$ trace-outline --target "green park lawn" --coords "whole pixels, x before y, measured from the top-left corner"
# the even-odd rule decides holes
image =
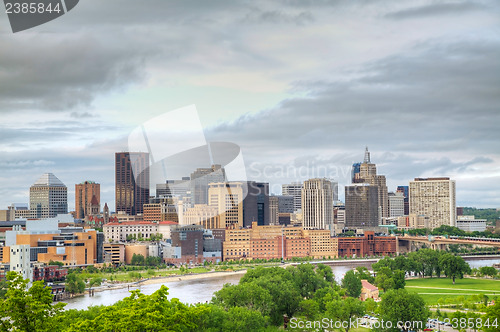
[[[490,298],[494,296],[500,296],[500,280],[484,279],[471,279],[473,278],[456,279],[455,286],[449,278],[423,278],[421,279],[414,279],[406,280],[406,289],[411,292],[420,294],[429,305],[437,305],[440,298],[453,304],[460,295],[467,298],[473,295],[480,294],[487,294]]]

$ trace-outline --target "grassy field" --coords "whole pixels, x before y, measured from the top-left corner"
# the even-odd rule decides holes
[[[440,297],[449,303],[454,303],[459,296],[467,298],[477,294],[487,294],[490,298],[494,296],[500,296],[500,280],[482,279],[471,279],[467,278],[461,279],[457,279],[454,286],[451,279],[443,278],[426,278],[424,279],[412,279],[406,281],[406,289],[411,292],[420,294],[429,305],[437,305]]]

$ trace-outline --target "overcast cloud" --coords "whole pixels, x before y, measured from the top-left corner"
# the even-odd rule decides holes
[[[342,1],[179,1],[85,0],[61,18],[27,31],[12,34],[5,13],[0,16],[0,210],[13,202],[28,202],[29,187],[43,172],[52,172],[68,186],[70,208],[74,208],[74,184],[86,180],[101,182],[102,201],[114,208],[114,152],[127,150],[127,136],[134,127],[165,112],[196,103],[207,141],[236,142],[241,148],[249,178],[270,182],[274,192],[278,194],[281,183],[325,175],[339,181],[341,190],[348,184],[352,162],[362,161],[365,146],[369,147],[380,174],[386,174],[390,191],[416,177],[431,176],[449,176],[457,181],[457,205],[500,208],[500,134],[498,128],[500,121],[500,5],[496,0]]]

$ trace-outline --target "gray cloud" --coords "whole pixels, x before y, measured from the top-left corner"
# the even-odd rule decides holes
[[[391,151],[454,151],[459,150],[477,153],[488,153],[495,151],[500,137],[497,126],[500,120],[500,115],[497,111],[500,100],[500,75],[500,64],[496,55],[500,54],[500,43],[495,40],[474,40],[455,42],[438,40],[432,43],[421,44],[406,53],[377,60],[356,70],[357,77],[349,81],[317,82],[305,82],[295,85],[307,93],[306,97],[288,99],[268,110],[243,116],[231,123],[224,124],[210,130],[210,135],[219,139],[227,135],[251,144],[268,144],[270,148],[278,147],[322,149],[336,145],[346,149],[358,148],[368,142],[372,145],[382,146]]]
[[[53,172],[70,187],[88,178],[101,182],[104,201],[113,201],[113,155],[127,148],[127,128],[118,127],[119,120],[131,120],[131,113],[113,117],[94,108],[96,99],[144,90],[159,80],[171,80],[171,85],[186,84],[202,89],[232,87],[250,75],[264,82],[275,80],[282,86],[288,86],[290,98],[206,130],[209,141],[230,141],[240,145],[249,170],[249,177],[275,184],[319,176],[326,170],[343,184],[348,184],[351,164],[362,160],[363,146],[368,145],[381,174],[387,174],[390,190],[416,176],[445,175],[463,176],[458,191],[462,200],[492,206],[498,205],[498,162],[500,82],[500,44],[495,32],[499,27],[494,15],[487,15],[497,4],[493,1],[471,2],[420,1],[416,4],[388,1],[310,1],[306,0],[238,2],[175,1],[153,0],[146,3],[129,0],[87,0],[60,19],[22,34],[0,34],[0,112],[11,117],[16,111],[33,110],[39,115],[49,111],[68,111],[59,121],[45,121],[3,126],[0,132],[0,143],[2,148],[0,199],[19,201],[39,175],[47,171]],[[49,147],[60,143],[69,145],[64,152]],[[433,27],[435,17],[444,18],[439,26]],[[265,166],[270,166],[271,175],[262,174]],[[148,111],[138,106],[134,114]],[[103,112],[116,105],[104,104]],[[414,20],[422,29],[415,31]],[[292,172],[306,169],[304,175]],[[355,59],[345,67],[343,61]],[[476,190],[484,185],[484,194]],[[251,78],[245,88],[255,83]]]
[[[143,65],[144,59],[148,56],[147,49],[135,48],[131,49],[125,45],[100,39],[87,34],[71,34],[55,38],[51,35],[38,35],[36,40],[27,40],[23,38],[15,39],[3,34],[0,38],[2,49],[0,53],[0,64],[2,64],[0,74],[0,110],[4,112],[22,109],[36,109],[56,111],[90,106],[94,98],[98,95],[126,87],[131,83],[140,81],[144,78]]]
[[[309,12],[289,13],[277,10],[269,11],[263,11],[256,9],[248,13],[247,13],[242,22],[257,23],[267,23],[278,24],[287,23],[291,24],[302,25],[314,22],[314,16]]]
[[[465,1],[461,2],[438,2],[406,9],[390,12],[384,16],[391,19],[408,19],[423,18],[431,16],[453,15],[470,12],[472,11],[487,10],[488,6],[478,2],[472,1]]]
[[[88,112],[71,112],[70,116],[73,118],[80,119],[87,119],[91,118],[96,117],[96,116]]]

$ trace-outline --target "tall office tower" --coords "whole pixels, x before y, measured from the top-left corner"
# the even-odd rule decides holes
[[[332,186],[332,196],[334,204],[339,200],[338,187],[338,182],[333,180],[331,180]]]
[[[251,181],[247,181],[243,188],[244,199],[243,202],[243,227],[252,227],[252,222],[256,221],[259,226],[264,225],[269,225],[270,220],[269,211],[269,184]]]
[[[368,184],[362,183],[345,187],[345,226],[348,228],[361,228],[376,227],[379,225],[379,221],[378,188],[375,186]]]
[[[243,184],[240,182],[224,182],[220,183],[213,183],[209,184],[208,193],[209,206],[216,207],[220,218],[220,223],[221,227],[226,228],[232,225],[237,225],[241,227],[243,226]]]
[[[124,212],[130,215],[143,214],[143,205],[149,203],[149,180],[150,176],[149,171],[149,153],[137,152],[121,152],[115,154],[115,192],[116,212]]]
[[[294,202],[295,198],[292,196],[278,195],[278,205],[278,212],[281,213],[293,213],[294,211]]]
[[[409,186],[398,186],[397,188],[397,192],[402,193],[404,197],[404,215],[409,215]]]
[[[353,164],[353,168],[352,172],[353,174],[352,183],[367,183],[373,186],[377,186],[378,194],[378,205],[380,208],[381,213],[380,217],[389,217],[388,196],[388,191],[386,183],[386,177],[383,175],[377,175],[376,165],[371,162],[370,157],[370,153],[367,148],[366,146],[364,159],[363,163],[359,163]]]
[[[302,207],[302,197],[301,199],[303,184],[298,182],[293,182],[295,183],[287,184],[283,184],[282,187],[282,195],[287,196],[293,196],[294,198],[294,210],[293,212],[300,210]]]
[[[433,229],[443,225],[455,226],[456,222],[456,186],[455,181],[447,177],[440,178],[415,178],[414,181],[410,181],[409,190],[409,194],[410,214],[423,215],[428,219],[428,224],[429,228]]]
[[[75,205],[76,219],[82,219],[86,216],[95,214],[97,213],[92,213],[92,206],[98,205],[97,210],[98,208],[97,214],[100,210],[100,184],[92,181],[86,181],[75,185]]]
[[[302,190],[302,202],[303,224],[304,229],[326,229],[333,230],[333,197],[332,184],[330,180],[317,178],[305,181]]]
[[[218,183],[225,182],[226,180],[225,170],[219,165],[213,165],[209,168],[199,168],[194,171],[190,176],[191,180],[190,186],[191,194],[191,202],[193,206],[196,204],[208,204],[208,189],[210,183]]]
[[[177,197],[182,198],[188,196],[191,188],[190,183],[190,177],[184,177],[180,180],[168,180],[164,183],[156,184],[156,197]]]
[[[390,217],[396,217],[403,216],[404,214],[404,194],[400,192],[395,192],[397,193],[390,192],[389,194],[388,192],[389,204],[389,208],[390,214],[389,212]]]
[[[57,216],[57,214],[68,214],[67,192],[67,188],[53,173],[44,173],[30,188],[30,209],[32,217],[37,218],[51,218]]]
[[[274,195],[269,197],[269,210],[270,220],[269,224],[272,225],[278,225],[279,223],[279,217],[278,219],[279,211],[279,197]]]

